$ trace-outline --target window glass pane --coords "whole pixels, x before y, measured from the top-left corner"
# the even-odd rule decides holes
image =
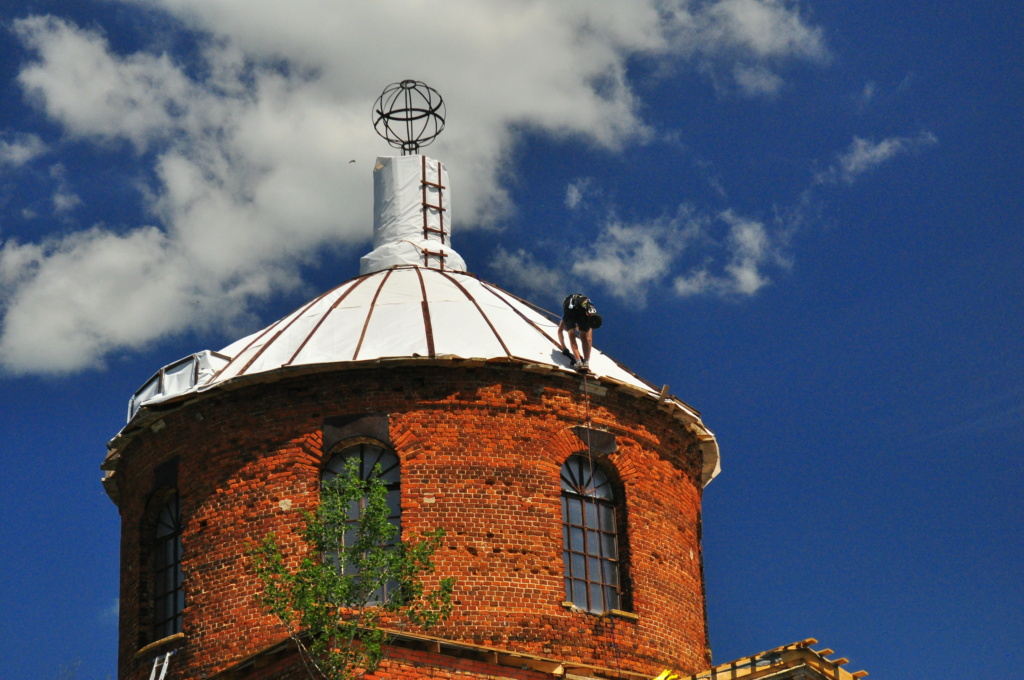
[[[591,555],[600,555],[600,545],[598,537],[598,532],[594,531],[586,531],[587,545],[587,552]]]
[[[589,587],[590,593],[590,598],[589,609],[592,611],[596,611],[600,612],[605,610],[602,594],[603,587],[596,583],[591,583]]]
[[[572,601],[571,581],[568,577],[564,579],[565,585],[565,597],[566,601]]]
[[[160,580],[158,588],[160,588],[160,593],[168,593],[174,590],[174,571],[170,569],[165,569],[160,572]]]
[[[563,551],[563,561],[566,574],[571,574],[570,553],[567,551]]]
[[[386,483],[389,487],[400,482],[400,470],[397,463],[397,458],[391,465],[385,466],[382,461],[382,473],[380,479]]]
[[[572,565],[571,576],[578,578],[585,578],[585,556],[573,553],[572,556]]]
[[[588,580],[600,582],[601,578],[601,571],[600,560],[595,557],[589,557],[587,561],[589,570],[587,576]]]
[[[357,539],[357,533],[353,527],[352,529],[346,530],[343,535],[343,542],[345,547],[350,547],[354,544]]]
[[[590,494],[603,499],[611,499],[612,495],[609,480],[604,470],[599,467],[595,466],[594,475],[594,484]]]
[[[602,557],[613,560],[618,559],[617,550],[617,543],[615,535],[611,534],[603,534]]]
[[[618,592],[613,588],[609,587],[605,587],[605,592],[607,607],[609,609],[620,609],[621,605]]]
[[[584,539],[584,530],[580,528],[570,527],[571,537],[571,549],[578,552],[585,552]]]
[[[608,585],[613,586],[618,586],[618,564],[608,561],[603,562],[604,575],[603,582]]]
[[[597,517],[597,505],[593,502],[586,502],[586,526],[589,528],[595,528],[598,526]]]
[[[585,581],[573,580],[573,593],[572,602],[579,606],[586,607],[587,599],[587,591]]]
[[[600,506],[600,527],[602,531],[609,532],[616,532],[614,510],[611,506],[602,504]]]
[[[400,502],[400,491],[396,489],[388,491],[387,498],[390,511],[389,519],[391,519],[399,517],[401,513]]]
[[[582,501],[575,499],[567,499],[569,506],[569,520],[570,524],[578,525],[582,525]]]
[[[568,523],[568,511],[567,506],[568,500],[564,496],[561,498],[562,514],[562,519],[563,523]]]

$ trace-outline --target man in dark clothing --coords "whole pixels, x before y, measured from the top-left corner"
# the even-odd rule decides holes
[[[563,302],[563,315],[558,327],[558,338],[562,353],[570,359],[570,367],[582,372],[588,372],[592,345],[592,330],[602,325],[602,318],[586,296],[578,293],[567,297]],[[567,331],[572,351],[568,350],[562,333]],[[577,343],[577,335],[582,343],[582,358]]]

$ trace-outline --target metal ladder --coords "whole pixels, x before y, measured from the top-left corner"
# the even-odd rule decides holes
[[[170,656],[175,652],[173,651],[165,653],[164,655],[157,655],[154,660],[154,664],[150,673],[149,680],[165,680],[168,669]],[[157,674],[159,669],[159,676]]]
[[[426,156],[421,156],[421,189],[422,193],[421,208],[423,219],[423,236],[424,240],[430,239],[432,234],[439,238],[442,245],[446,244],[448,235],[445,226],[445,209],[443,205],[443,199],[444,191],[447,187],[442,184],[441,162],[437,162],[437,182],[428,180],[427,175],[428,168],[426,162]],[[423,251],[425,268],[430,266],[430,258],[437,258],[439,269],[443,271],[445,267],[445,260],[448,255],[443,250],[431,251],[424,248]],[[428,219],[431,209],[437,212],[439,222],[437,227],[429,226]],[[431,188],[437,190],[437,205],[428,202],[428,193]]]

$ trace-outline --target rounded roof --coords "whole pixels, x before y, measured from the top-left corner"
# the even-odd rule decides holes
[[[350,279],[262,330],[235,342],[218,352],[229,360],[198,386],[200,390],[239,377],[294,366],[404,358],[453,358],[489,361],[499,359],[569,370],[569,361],[561,352],[557,337],[557,319],[513,295],[468,273],[413,266],[400,266]],[[590,363],[592,372],[643,391],[658,391],[595,348]]]
[[[469,273],[403,265],[352,278],[261,330],[240,339],[217,352],[203,351],[163,367],[131,397],[128,416],[130,423],[141,407],[182,400],[222,386],[253,380],[298,367],[361,365],[391,360],[464,360],[513,363],[541,370],[557,370],[576,375],[561,352],[557,337],[557,319],[549,313]],[[705,482],[718,472],[718,453],[713,434],[704,427],[696,410],[640,378],[594,346],[590,361],[592,389],[615,387],[658,401],[689,425],[709,448],[705,453]]]

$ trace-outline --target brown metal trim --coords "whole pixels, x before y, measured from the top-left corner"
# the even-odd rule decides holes
[[[481,285],[493,295],[503,302],[507,306],[511,309],[539,333],[549,340],[557,350],[560,346],[557,340],[551,336],[540,327],[521,312],[517,307],[513,305],[501,295],[496,292],[497,289],[481,281]]]
[[[324,297],[326,294],[319,296],[313,300],[296,312],[293,312],[291,320],[280,328],[274,336],[261,347],[240,370],[239,373],[244,373],[288,328],[304,315],[307,310]],[[277,322],[279,324],[281,320]]]
[[[445,244],[446,238],[444,219],[444,215],[445,211],[443,207],[439,207],[439,220],[442,244]],[[440,185],[442,177],[440,160],[437,164],[438,178],[438,191],[439,205],[443,205],[443,190],[445,188]]]
[[[279,319],[267,327],[242,350],[235,356],[240,356],[271,331],[282,319]],[[230,357],[228,363],[213,375],[206,384],[214,384],[218,379],[234,362],[235,357]],[[309,303],[303,311],[316,302],[337,289],[333,289],[326,292]],[[239,371],[239,375],[246,370],[251,363],[251,361]]]
[[[312,337],[314,336],[329,314],[334,311],[347,296],[370,277],[362,277],[355,280],[352,284],[324,313],[311,331],[310,331],[294,353],[283,366],[290,366],[301,352]],[[334,288],[331,292],[338,289]]]
[[[415,269],[418,278],[422,295],[422,300],[421,304],[424,322],[424,327],[428,351],[428,356],[433,359],[436,355],[433,336],[432,325],[424,279],[419,268]]]
[[[445,187],[441,182],[442,176],[441,172],[442,166],[439,160],[437,164],[438,179],[436,183],[428,180],[426,174],[426,156],[421,156],[421,210],[423,217],[423,236],[425,240],[429,238],[429,233],[439,233],[441,237],[441,243],[446,244],[447,231],[445,231],[444,214],[446,210],[443,206],[443,195]],[[438,210],[440,228],[433,228],[428,225],[428,209]],[[438,205],[429,204],[427,200],[427,187],[435,187],[438,191]]]
[[[442,271],[441,275],[449,279],[475,306],[490,328],[495,337],[508,357],[512,357],[511,353],[507,347],[491,321],[475,298],[452,276]]]
[[[368,327],[374,311],[376,302],[386,282],[394,270],[389,268],[386,273],[371,302],[360,335],[359,340],[351,361],[356,361]]]
[[[426,206],[427,202],[426,164],[426,156],[421,155],[421,210],[423,225],[423,237],[425,241],[428,237],[428,214]]]

